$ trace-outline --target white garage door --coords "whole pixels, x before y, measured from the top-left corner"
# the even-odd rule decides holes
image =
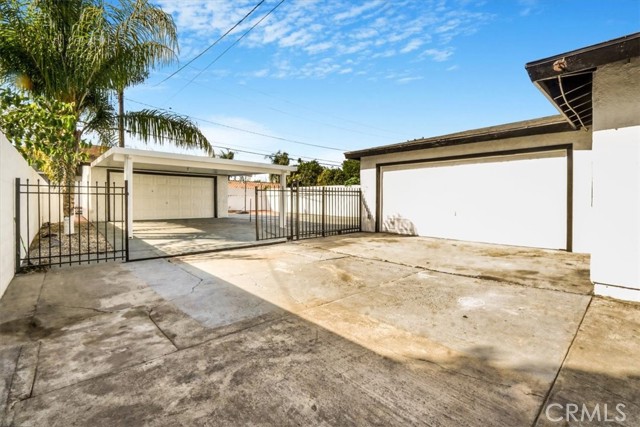
[[[214,178],[146,174],[134,173],[133,180],[133,220],[207,218],[214,217]],[[118,186],[123,184],[123,173],[114,173],[111,178]]]
[[[567,205],[567,160],[565,151],[550,152],[445,162],[438,162],[382,167],[382,215],[381,230],[399,233],[471,241],[544,248],[566,249]]]

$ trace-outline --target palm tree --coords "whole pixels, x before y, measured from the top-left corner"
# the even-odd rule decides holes
[[[229,159],[233,160],[235,155],[235,152],[232,151],[227,149],[227,151],[221,151],[219,157],[219,158],[224,159]]]
[[[93,133],[103,145],[124,145],[124,130],[146,142],[154,140],[161,144],[168,141],[178,146],[203,149],[210,154],[214,154],[211,145],[195,124],[184,117],[158,110],[124,111],[124,89],[145,80],[152,69],[175,60],[178,47],[175,24],[170,16],[145,0],[120,0],[116,3],[99,0],[3,0],[0,4],[0,82],[16,85],[37,94],[74,104],[76,119],[76,150],[83,135]],[[113,107],[114,97],[118,99],[118,112]]]

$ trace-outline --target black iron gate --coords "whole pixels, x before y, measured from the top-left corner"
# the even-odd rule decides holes
[[[19,272],[30,268],[104,262],[114,260],[128,260],[127,215],[126,203],[127,185],[126,180],[124,186],[77,183],[70,186],[61,186],[55,187],[39,180],[35,183],[28,181],[22,183],[19,177],[15,180],[15,206],[16,254],[15,271]],[[120,211],[114,214],[114,208]]]
[[[293,187],[284,189],[278,188],[256,188],[256,237],[257,241],[281,238],[293,240],[357,232],[361,231],[361,193],[360,189],[340,187]]]

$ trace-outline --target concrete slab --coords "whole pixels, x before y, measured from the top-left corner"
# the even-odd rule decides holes
[[[33,394],[38,395],[89,379],[103,374],[116,372],[128,366],[136,365],[177,350],[155,325],[149,317],[147,312],[141,309],[129,309],[95,316],[62,328],[59,334],[42,340],[39,355],[37,375],[34,385]]]
[[[420,272],[409,277],[385,284],[376,289],[348,297],[317,308],[306,310],[300,316],[339,335],[346,337],[375,352],[389,357],[423,361],[460,370],[456,365],[462,358],[467,362],[463,368],[489,382],[497,370],[509,372],[511,385],[518,384],[538,396],[543,396],[555,377],[589,301],[590,297],[564,293],[559,295],[548,291],[431,272]]]
[[[192,253],[210,250],[245,246],[256,242],[255,217],[251,223],[248,215],[232,215],[226,218],[163,220],[156,220],[134,221],[134,238],[129,241],[130,258],[132,260]]]
[[[593,287],[589,277],[589,255],[550,250],[468,242],[431,238],[378,233],[358,233],[303,241],[298,244],[352,256],[371,258],[448,273],[475,277],[573,293],[592,294]]]
[[[36,308],[37,303],[44,280],[45,274],[28,274],[16,276],[12,282],[12,286],[8,287],[0,302],[0,333],[1,333],[4,323],[27,316],[32,316]]]
[[[526,394],[518,388],[460,375],[431,363],[395,361],[366,350],[350,341],[295,317],[265,324],[126,370],[115,375],[103,377],[18,403],[15,413],[14,425],[67,425],[74,423],[84,425],[403,425],[420,424],[436,419],[440,425],[523,425],[529,423],[536,410],[538,397]],[[129,389],[144,389],[145,393],[121,393]]]
[[[604,425],[613,424],[633,426],[640,426],[640,304],[623,302],[599,298],[594,298],[550,394],[538,419],[537,426],[554,426],[565,422],[572,425]]]
[[[447,254],[461,258],[449,262],[444,255],[431,254],[419,240],[399,238],[397,242],[365,235],[361,244],[341,237],[175,259],[91,266],[41,273],[42,287],[34,315],[21,317],[0,338],[17,341],[0,349],[5,389],[13,377],[35,372],[35,384],[28,397],[12,400],[3,425],[415,425],[533,425],[543,409],[546,396],[581,399],[586,390],[619,392],[637,412],[637,356],[640,345],[636,306],[600,305],[604,300],[594,299],[590,307],[581,277],[582,258],[550,251],[537,252],[535,257],[518,248],[503,248],[507,261],[501,270],[499,250],[442,248]],[[16,349],[25,344],[40,346],[35,361],[16,359]],[[581,363],[588,363],[592,378],[572,375],[566,369],[580,370]],[[533,266],[544,268],[538,275],[522,273]],[[563,288],[559,273],[566,272],[569,284]],[[576,350],[577,346],[598,349],[593,353]],[[420,266],[437,260],[438,268]],[[498,271],[489,278],[483,272]]]

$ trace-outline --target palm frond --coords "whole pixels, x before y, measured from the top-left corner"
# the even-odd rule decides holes
[[[136,112],[129,112],[124,115],[124,126],[127,131],[141,139],[144,143],[155,142],[163,145],[167,140],[177,147],[194,148],[203,150],[210,155],[214,154],[213,148],[207,139],[195,124],[186,117],[163,111],[153,110],[143,110]]]

